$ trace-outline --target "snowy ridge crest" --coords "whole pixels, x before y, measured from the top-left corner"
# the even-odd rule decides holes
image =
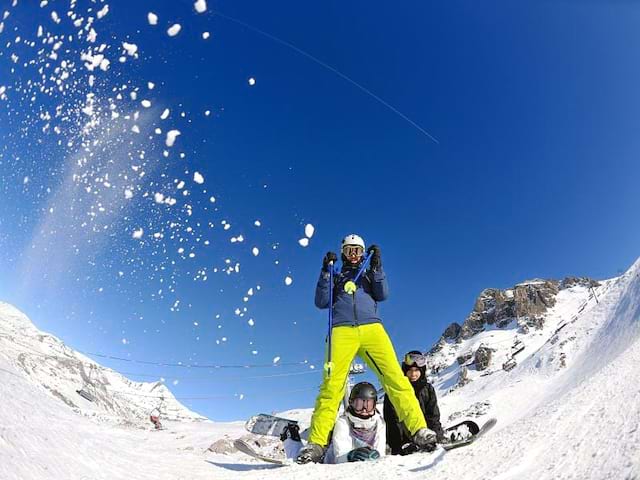
[[[136,382],[98,363],[67,346],[59,339],[36,328],[27,316],[9,304],[0,303],[0,352],[34,384],[78,413],[102,423],[110,423],[149,428],[149,413],[158,408],[163,419],[191,421],[202,421],[207,419],[182,405],[162,382]],[[82,390],[86,395],[81,395],[77,390]]]
[[[428,365],[434,385],[445,395],[472,382],[484,384],[495,374],[504,375],[524,364],[546,374],[555,374],[566,368],[570,360],[574,359],[585,344],[584,330],[595,327],[585,327],[591,311],[606,298],[619,278],[599,282],[588,278],[568,277],[561,281],[538,279],[522,282],[509,289],[486,289],[478,296],[473,309],[462,325],[455,323],[451,324],[428,353]]]

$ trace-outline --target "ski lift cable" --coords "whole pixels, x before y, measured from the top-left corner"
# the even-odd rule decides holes
[[[296,376],[314,374],[318,374],[322,371],[318,369],[316,370],[307,370],[300,372],[296,372],[273,374],[262,375],[244,376],[240,378],[236,376],[226,376],[222,378],[225,378],[252,379],[272,378]],[[212,376],[175,376],[171,375],[171,379],[177,379],[182,381],[205,380],[211,380]],[[117,372],[123,375],[137,376],[138,377],[157,378],[162,375],[145,373],[127,372]]]
[[[173,399],[178,400],[207,400],[223,398],[228,398],[239,397],[241,394],[243,397],[249,397],[253,394],[238,393],[234,394],[223,394],[199,396],[174,396]],[[112,391],[109,393],[145,398],[161,399],[163,396],[141,394],[132,392],[116,391]],[[310,391],[316,391],[318,387],[314,386],[309,388],[295,389],[284,391],[274,391],[273,393],[280,395]]]
[[[272,368],[289,366],[314,365],[309,360],[305,360],[294,362],[282,362],[263,364],[244,364],[246,365],[232,364],[227,365],[223,364],[194,364],[181,362],[177,363],[156,362],[143,360],[125,358],[96,352],[88,352],[80,350],[74,350],[84,355],[120,361],[149,365],[168,367],[193,368],[226,369]],[[96,363],[85,362],[75,357],[50,354],[35,350],[29,346],[17,341],[12,337],[0,334],[0,338],[8,338],[14,345],[18,345],[38,355],[53,358],[61,358],[67,360],[75,360],[78,362],[95,368]]]
[[[79,353],[96,357],[141,364],[161,366],[170,367],[189,368],[233,369],[262,368],[269,368],[287,366],[308,365],[310,361],[306,360],[295,362],[290,362],[263,364],[228,365],[220,364],[206,364],[176,363],[155,362],[151,361],[124,358],[110,355],[92,352],[88,352],[77,350]]]
[[[33,349],[26,345],[19,342],[12,341],[12,343],[30,351],[32,355],[52,359],[75,360],[80,364],[89,367],[88,383],[83,377],[83,388],[88,384],[96,388],[91,381],[91,376],[97,367],[95,363],[86,362],[70,357],[43,353]],[[304,371],[262,375],[257,375],[243,376],[242,379],[251,379],[272,378],[296,376],[321,373],[319,369],[309,370]],[[108,367],[103,367],[105,370],[122,375],[127,375],[157,379],[164,375],[146,373],[128,372],[123,372],[114,370]],[[174,376],[169,376],[174,379],[189,381],[194,380],[212,380],[212,376],[198,376],[194,377],[184,376]],[[238,378],[229,376],[225,378]],[[9,338],[2,335],[0,337]]]

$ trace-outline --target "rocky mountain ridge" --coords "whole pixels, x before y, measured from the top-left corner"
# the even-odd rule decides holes
[[[500,370],[509,371],[517,365],[517,358],[521,359],[534,351],[528,346],[539,344],[541,340],[552,341],[556,330],[564,328],[568,322],[577,320],[577,314],[584,310],[590,302],[597,303],[598,297],[611,281],[600,282],[586,277],[567,277],[562,280],[533,279],[522,282],[509,289],[487,288],[481,292],[475,301],[473,308],[462,324],[454,322],[446,328],[440,338],[427,353],[432,382],[442,388],[443,394],[466,385],[476,377],[490,375]],[[566,353],[560,352],[558,356],[558,369],[563,367]],[[567,340],[558,347],[563,347],[572,340]]]
[[[164,420],[205,421],[204,417],[190,410],[180,403],[162,381],[150,382],[135,382],[117,372],[98,363],[69,347],[56,337],[38,330],[25,315],[11,305],[0,302],[0,352],[19,368],[36,386],[62,402],[77,413],[97,421],[143,428],[150,428],[149,416],[155,409]]]

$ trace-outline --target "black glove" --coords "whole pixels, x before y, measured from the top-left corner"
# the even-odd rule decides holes
[[[333,252],[329,251],[325,256],[323,260],[323,271],[328,271],[329,269],[329,265],[332,261],[334,265],[336,261],[337,263],[337,254]]]
[[[363,461],[379,459],[380,455],[378,451],[369,447],[361,447],[353,450],[348,453],[347,456],[349,462]]]
[[[401,447],[401,450],[400,455],[407,455],[415,453],[419,451],[420,450],[418,446],[414,443],[410,442],[405,444]]]
[[[371,253],[370,265],[373,270],[378,270],[381,266],[381,251],[379,246],[375,245],[371,245],[367,251],[370,255]]]

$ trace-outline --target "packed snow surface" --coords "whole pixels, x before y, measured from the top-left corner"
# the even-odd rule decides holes
[[[559,292],[556,305],[548,312],[544,328],[519,337],[526,344],[516,368],[507,372],[500,369],[487,376],[476,375],[468,385],[451,389],[446,369],[434,382],[438,389],[443,424],[452,423],[460,413],[481,423],[494,416],[499,424],[477,443],[455,451],[383,458],[379,461],[338,465],[287,465],[283,467],[262,463],[231,449],[224,453],[214,453],[212,445],[229,445],[233,439],[246,436],[242,422],[218,423],[202,420],[173,400],[175,411],[183,413],[165,421],[166,430],[152,431],[149,424],[135,414],[125,423],[77,397],[48,362],[65,355],[67,368],[87,361],[109,378],[102,394],[109,394],[112,383],[125,381],[123,377],[92,362],[36,328],[14,308],[0,303],[0,397],[4,403],[0,413],[0,477],[7,480],[60,478],[79,479],[248,479],[323,480],[353,478],[399,479],[430,478],[441,480],[490,479],[546,480],[565,479],[637,479],[640,475],[640,408],[637,369],[640,359],[640,259],[623,276],[603,282],[591,292],[580,285]],[[487,330],[463,342],[511,342],[513,331],[508,328]],[[312,410],[308,408],[280,413],[307,426]],[[53,393],[53,386],[78,404],[72,408]],[[132,384],[128,387],[142,392],[149,384]],[[564,353],[562,368],[558,367],[558,354]]]

